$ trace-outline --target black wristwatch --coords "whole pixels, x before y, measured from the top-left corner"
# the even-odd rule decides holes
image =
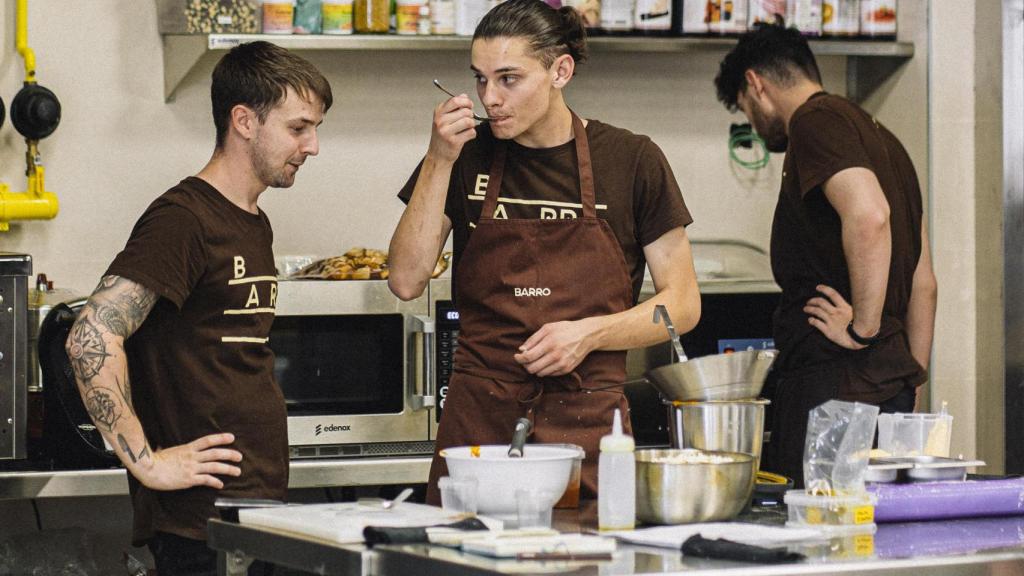
[[[846,331],[853,341],[863,346],[869,346],[881,340],[881,339],[878,335],[866,338],[859,335],[854,329],[853,320],[847,326]]]

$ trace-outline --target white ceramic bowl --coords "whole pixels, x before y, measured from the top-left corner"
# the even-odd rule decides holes
[[[541,505],[552,507],[563,494],[568,484],[573,463],[579,454],[578,449],[540,444],[525,444],[522,458],[508,458],[508,445],[479,445],[479,456],[472,456],[470,445],[441,450],[440,455],[445,458],[450,476],[459,479],[471,476],[476,477],[478,484],[478,513],[501,518],[516,518],[516,491],[520,489],[535,489],[551,494],[551,501]]]

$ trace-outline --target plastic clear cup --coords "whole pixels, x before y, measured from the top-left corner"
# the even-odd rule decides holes
[[[438,485],[441,495],[442,508],[446,511],[459,513],[476,514],[478,503],[478,480],[474,477],[456,478],[445,476],[439,479]]]
[[[553,492],[529,488],[516,490],[517,520],[517,528],[550,528],[552,520],[552,510],[554,502],[560,495]]]

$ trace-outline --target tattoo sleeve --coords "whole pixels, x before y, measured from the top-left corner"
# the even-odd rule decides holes
[[[117,276],[105,276],[84,306],[70,332],[66,348],[86,410],[109,442],[117,446],[126,465],[135,464],[150,456],[148,444],[132,403],[127,359],[124,349],[124,341],[140,327],[158,299],[156,294],[139,284]],[[132,444],[138,445],[138,454],[132,449]]]

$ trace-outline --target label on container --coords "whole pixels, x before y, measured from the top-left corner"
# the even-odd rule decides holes
[[[607,31],[623,32],[627,32],[632,29],[633,21],[633,12],[634,4],[633,0],[603,0],[600,13],[600,26]]]
[[[322,30],[324,34],[353,34],[353,7],[351,3],[348,4],[322,4]]]
[[[671,10],[672,8],[670,0],[637,0],[635,6],[634,25],[634,29],[638,30],[655,31],[669,31],[671,28]]]
[[[707,17],[708,11],[704,2],[694,1],[683,2],[682,29],[683,34],[707,34],[709,30]]]
[[[788,24],[797,29],[803,34],[809,36],[820,36],[822,32],[822,0],[790,0],[788,7],[789,13]]]
[[[472,36],[479,22],[492,6],[490,0],[455,0],[455,34],[461,36]]]
[[[856,0],[824,0],[822,11],[822,34],[828,36],[855,36],[859,31],[859,8]]]
[[[747,31],[747,2],[743,0],[709,0],[706,6],[707,13],[706,18],[710,33],[717,34],[737,34]]]
[[[262,9],[262,32],[265,34],[291,34],[293,30],[294,5],[290,2],[283,2],[281,3],[264,3]]]
[[[431,32],[436,35],[450,35],[455,33],[455,5],[453,0],[431,0],[429,4],[430,10]]]
[[[897,23],[896,0],[861,0],[860,25],[860,34],[868,36],[895,36],[897,31]]]
[[[853,509],[853,523],[857,525],[870,523],[874,522],[874,509],[873,505],[862,505]]]
[[[861,534],[853,537],[853,547],[855,556],[866,557],[874,555],[874,534]]]
[[[785,21],[787,16],[787,0],[750,0],[749,7],[748,28],[753,29],[756,25],[763,24],[771,24],[776,23],[780,19]]]
[[[397,4],[395,8],[396,14],[396,28],[397,34],[406,35],[414,35],[419,34],[420,5],[416,4]]]

